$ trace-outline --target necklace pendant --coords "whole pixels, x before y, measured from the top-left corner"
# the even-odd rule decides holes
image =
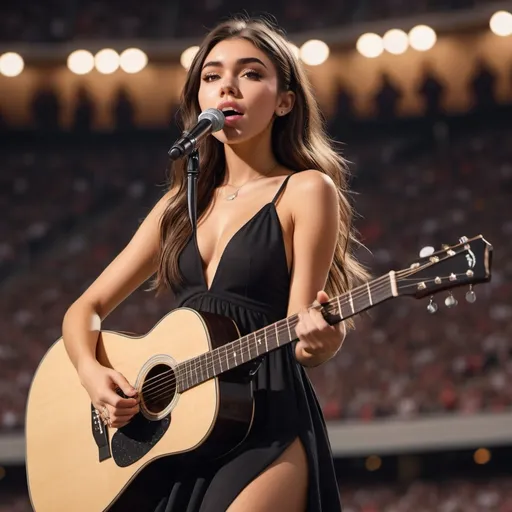
[[[230,201],[234,200],[237,196],[238,195],[238,191],[236,191],[236,192],[227,196],[226,195],[226,200]]]

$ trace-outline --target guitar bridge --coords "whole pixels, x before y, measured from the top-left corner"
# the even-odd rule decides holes
[[[99,413],[91,403],[91,421],[92,433],[97,446],[98,446],[98,451],[99,461],[101,462],[107,459],[112,457],[109,442],[108,434],[108,430],[103,423],[103,421]]]

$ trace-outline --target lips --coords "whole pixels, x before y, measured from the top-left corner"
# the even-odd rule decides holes
[[[239,117],[244,115],[243,108],[237,103],[233,101],[226,101],[220,103],[217,108],[222,111],[227,119],[234,117]]]

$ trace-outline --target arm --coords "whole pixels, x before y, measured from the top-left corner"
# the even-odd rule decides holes
[[[304,366],[316,366],[330,359],[340,348],[344,338],[344,325],[330,326],[318,311],[305,312],[302,308],[313,303],[317,299],[322,302],[327,300],[326,293],[318,294],[325,286],[331,265],[338,236],[339,220],[337,191],[335,185],[329,177],[322,173],[313,170],[301,172],[291,180],[289,198],[291,202],[294,228],[293,237],[293,262],[288,315],[299,313],[300,322],[297,327],[299,340],[295,347],[295,355],[298,362]]]
[[[71,305],[64,316],[62,328],[64,343],[71,361],[80,374],[83,368],[97,363],[95,353],[101,322],[107,315],[156,271],[159,242],[159,223],[168,201],[174,192],[170,191],[162,197],[145,219],[129,243],[123,250],[108,266],[83,294]]]

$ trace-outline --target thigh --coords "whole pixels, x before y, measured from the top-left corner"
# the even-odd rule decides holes
[[[267,468],[241,492],[229,507],[227,512],[279,512],[285,510],[289,512],[302,512],[306,510],[308,480],[308,472],[307,457],[303,446],[299,438],[296,438],[280,457]]]

